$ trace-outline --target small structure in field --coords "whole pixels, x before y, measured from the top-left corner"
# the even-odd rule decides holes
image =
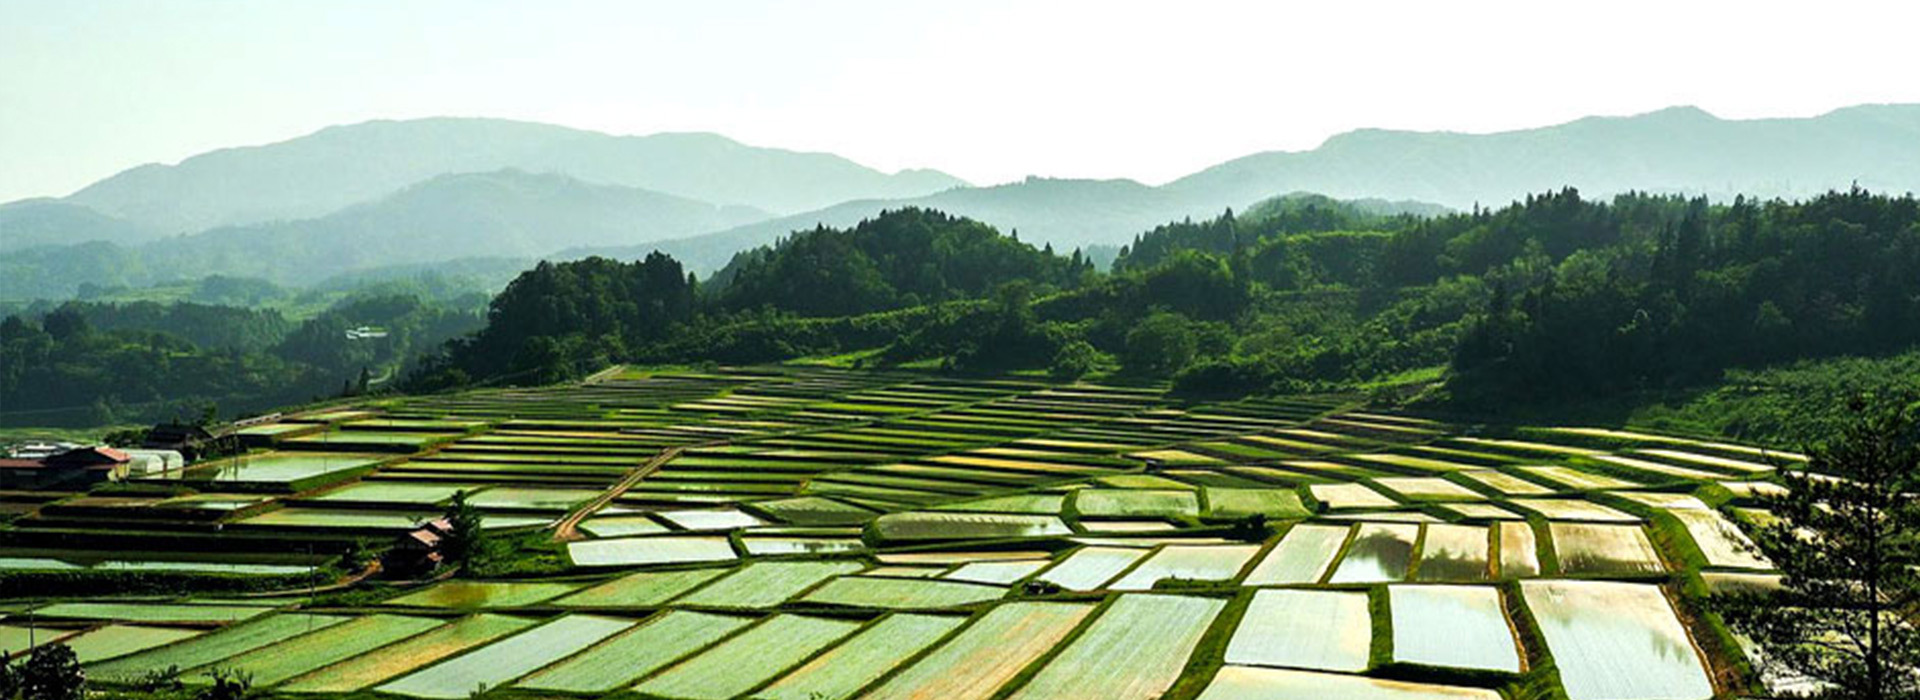
[[[184,469],[187,460],[180,452],[172,450],[129,449],[122,450],[130,457],[128,473],[132,475],[142,475],[157,474]]]
[[[437,518],[422,523],[411,530],[399,536],[384,557],[383,570],[402,575],[419,575],[434,572],[444,561],[443,546],[451,531],[451,523],[445,518]]]

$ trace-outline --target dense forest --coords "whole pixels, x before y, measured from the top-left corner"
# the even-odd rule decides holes
[[[1080,252],[1040,251],[970,220],[919,209],[892,211],[847,230],[820,228],[795,233],[777,245],[741,253],[725,271],[701,285],[664,254],[631,264],[599,259],[542,266],[526,273],[493,302],[486,331],[452,344],[409,379],[411,387],[426,390],[479,381],[533,382],[577,376],[609,361],[676,363],[773,361],[809,356],[851,356],[855,362],[924,366],[964,372],[1046,371],[1063,378],[1098,372],[1172,380],[1178,390],[1209,395],[1368,387],[1444,379],[1442,395],[1457,402],[1541,402],[1713,381],[1729,369],[1807,358],[1891,352],[1920,342],[1920,206],[1913,198],[1840,191],[1803,202],[1736,200],[1730,203],[1638,193],[1592,202],[1570,189],[1536,195],[1502,208],[1429,216],[1367,210],[1325,198],[1290,197],[1205,221],[1172,223],[1144,233],[1123,251],[1110,274],[1098,273]]]
[[[211,406],[227,417],[344,394],[365,392],[388,382],[421,352],[482,327],[482,321],[472,300],[458,304],[424,300],[419,295],[368,293],[350,296],[299,322],[275,309],[187,302],[112,302],[74,301],[9,315],[0,321],[0,425],[92,426],[198,417]],[[350,338],[347,330],[363,328],[376,332]]]

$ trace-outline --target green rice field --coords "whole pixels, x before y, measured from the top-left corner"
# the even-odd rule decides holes
[[[427,698],[466,698],[477,688],[499,686],[544,667],[632,626],[631,620],[583,615],[570,615],[550,621],[528,630],[379,686],[380,691],[398,695]]]
[[[358,691],[401,674],[521,630],[534,623],[530,620],[496,615],[476,615],[451,621],[432,630],[404,640],[313,671],[282,686],[286,691],[308,693],[338,693]]]
[[[517,687],[533,690],[578,693],[597,693],[614,691],[710,645],[750,624],[751,619],[686,611],[670,611],[520,681]]]
[[[702,700],[721,700],[737,697],[800,663],[817,651],[822,650],[848,636],[861,626],[856,622],[828,618],[781,614],[769,617],[734,636],[657,674],[632,688],[645,695]]]
[[[246,455],[187,469],[185,475],[187,480],[212,482],[218,485],[243,484],[257,484],[290,486],[338,473],[359,471],[373,466],[389,458],[385,455],[347,452],[272,452],[264,454]]]
[[[1163,388],[794,366],[612,372],[590,383],[378,398],[248,431],[266,450],[92,493],[26,494],[0,569],[12,577],[159,577],[161,591],[9,599],[2,636],[21,647],[28,613],[36,645],[57,639],[73,647],[99,688],[123,690],[156,670],[201,685],[209,668],[238,669],[273,697],[562,698],[968,699],[1119,698],[1190,700],[1426,699],[1701,700],[1750,694],[1740,649],[1696,609],[1700,590],[1779,585],[1771,563],[1750,553],[1745,523],[1768,517],[1751,495],[1783,490],[1758,448],[1592,426],[1512,426],[1361,409],[1362,396],[1298,396],[1213,402],[1168,398]],[[386,549],[464,490],[507,559],[476,570],[359,574],[341,554]],[[674,447],[654,472],[635,470]]]
[[[769,700],[843,700],[854,696],[859,689],[878,679],[916,654],[930,647],[964,623],[964,618],[957,617],[901,613],[884,617],[843,642],[784,675],[775,682],[754,693],[754,697]]]

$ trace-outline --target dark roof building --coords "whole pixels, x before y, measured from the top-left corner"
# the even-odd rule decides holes
[[[123,479],[128,475],[130,455],[120,450],[102,445],[69,450],[38,459],[0,459],[0,484],[14,487],[41,488],[58,485],[62,487]]]
[[[168,450],[180,452],[189,459],[195,460],[214,455],[231,453],[238,450],[239,438],[228,429],[212,430],[196,424],[163,423],[151,427],[143,440],[142,448],[152,450]]]

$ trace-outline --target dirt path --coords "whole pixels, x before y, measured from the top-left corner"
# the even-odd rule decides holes
[[[653,457],[629,473],[603,493],[574,510],[556,525],[553,539],[557,542],[566,542],[579,539],[577,527],[581,521],[603,508],[625,492],[681,454],[685,446],[674,446],[662,450]]]
[[[616,364],[593,374],[581,380],[579,384],[586,385],[597,384],[607,380],[618,374],[628,367],[624,364]]]

